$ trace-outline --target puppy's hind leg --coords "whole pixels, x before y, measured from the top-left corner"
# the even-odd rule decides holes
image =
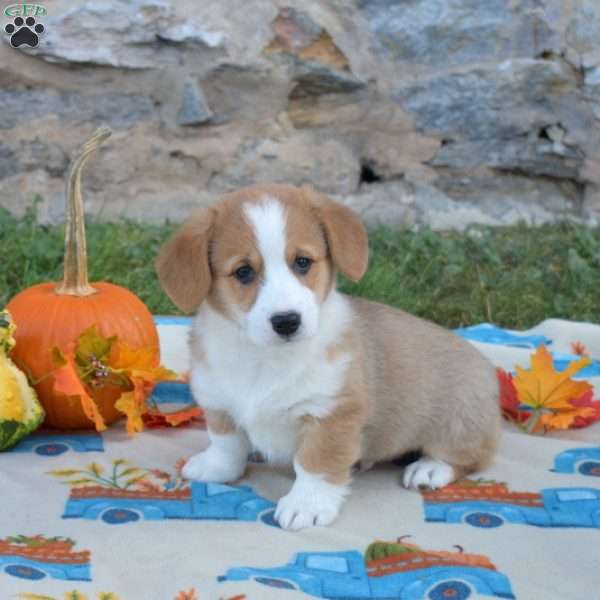
[[[447,485],[456,479],[456,472],[452,465],[441,460],[437,460],[425,455],[407,466],[404,471],[402,480],[404,487],[415,489],[425,488],[436,489],[443,487]]]
[[[407,466],[403,475],[403,485],[408,488],[425,488],[436,489],[447,485],[487,466],[495,453],[499,437],[501,424],[499,411],[492,410],[484,421],[475,422],[470,418],[453,422],[445,428],[446,435],[441,435],[424,446],[422,458]]]

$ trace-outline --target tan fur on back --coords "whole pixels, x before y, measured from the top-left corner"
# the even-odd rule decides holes
[[[363,435],[361,459],[368,463],[384,461],[414,450],[420,450],[431,457],[448,463],[464,473],[480,468],[490,459],[495,449],[500,430],[499,390],[494,367],[473,347],[450,331],[391,307],[361,299],[351,299],[356,315],[357,336],[353,350],[360,359],[354,368],[363,370],[364,389],[358,392],[369,405],[369,414]]]

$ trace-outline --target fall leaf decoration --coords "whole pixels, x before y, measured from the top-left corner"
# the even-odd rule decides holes
[[[574,354],[581,356],[587,356],[588,354],[586,347],[584,344],[578,341],[573,341],[575,342],[571,342],[571,347]]]
[[[205,425],[205,420],[203,416],[203,410],[197,406],[188,407],[171,413],[165,413],[159,408],[153,407],[152,404],[142,416],[144,425],[149,428],[156,428],[168,426],[175,427],[189,423],[192,421],[196,422],[200,425]]]
[[[119,341],[118,336],[104,337],[98,331],[94,324],[81,333],[71,351],[64,355],[58,347],[52,348],[52,361],[55,367],[51,374],[54,379],[54,391],[69,397],[78,399],[85,414],[94,424],[98,432],[106,429],[106,425],[93,397],[93,392],[105,386],[115,387],[122,391],[114,406],[127,417],[126,428],[130,435],[144,430],[142,416],[147,410],[146,399],[157,382],[176,379],[176,374],[159,364],[159,358],[155,349],[143,348],[134,349]]]
[[[577,399],[571,400],[571,404],[578,408],[589,408],[594,412],[588,411],[588,415],[577,415],[571,427],[572,428],[580,428],[585,427],[600,419],[600,400],[593,400],[593,391],[591,390]]]
[[[506,419],[516,424],[528,433],[545,433],[552,430],[586,426],[600,418],[600,401],[593,401],[593,388],[586,380],[574,381],[571,377],[592,362],[586,357],[571,362],[563,372],[557,372],[554,368],[552,356],[545,346],[541,345],[531,357],[531,368],[527,370],[517,366],[515,377],[498,368],[501,406]]]

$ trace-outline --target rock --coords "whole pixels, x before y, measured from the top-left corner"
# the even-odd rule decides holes
[[[349,63],[345,55],[335,43],[329,33],[304,12],[290,7],[281,9],[272,26],[275,36],[266,47],[264,51],[265,55],[275,57],[282,55],[291,68],[294,85],[290,96],[295,98],[299,97],[335,93],[350,93],[365,87],[365,83],[351,73]]]
[[[75,123],[89,122],[104,123],[116,128],[124,128],[131,127],[139,121],[151,118],[154,113],[153,103],[146,97],[138,95],[127,95],[116,93],[105,93],[93,95],[86,95],[74,92],[58,92],[51,90],[0,90],[0,129],[9,129],[24,123],[28,115],[35,115],[38,119],[42,116],[53,115],[68,122]]]
[[[315,96],[325,94],[351,93],[366,87],[365,83],[350,73],[345,71],[334,69],[314,61],[304,61],[295,65],[293,79],[295,84],[290,94],[290,98],[297,98],[305,96]]]
[[[186,18],[177,14],[170,2],[166,0],[134,0],[115,2],[97,0],[76,6],[47,19],[46,31],[38,47],[29,52],[51,62],[81,63],[133,69],[152,68],[179,64],[180,46],[185,45],[194,50],[197,55],[220,48],[224,41],[223,32],[206,28],[201,21],[192,15]]]
[[[12,48],[6,35],[0,45],[0,205],[20,215],[38,194],[43,200],[38,207],[41,220],[58,221],[64,218],[64,182],[68,158],[100,122],[110,124],[115,134],[86,170],[84,195],[88,212],[99,218],[183,219],[194,206],[210,204],[219,193],[261,181],[310,183],[356,209],[369,224],[458,226],[477,221],[498,224],[595,215],[600,182],[600,6],[596,0],[368,0],[288,0],[198,2],[194,0],[92,0],[83,3],[55,0],[44,23],[46,29],[37,48]]]
[[[9,144],[0,143],[0,179],[10,177],[20,172],[27,172],[42,169],[52,176],[60,177],[65,174],[69,161],[68,156],[58,144],[49,144],[36,138],[32,140],[23,140]]]
[[[598,66],[585,72],[584,83],[584,95],[586,99],[592,103],[593,110],[596,118],[600,119],[600,66]]]
[[[329,33],[304,12],[294,8],[289,7],[280,10],[279,14],[272,24],[272,28],[275,35],[264,50],[264,54],[282,53],[292,55],[301,61],[316,62],[340,71],[349,70],[349,64],[347,58],[334,42]]]
[[[6,144],[0,142],[0,180],[13,175],[18,171],[19,163],[14,148]]]
[[[215,124],[228,122],[247,123],[245,122],[261,123],[265,121],[273,121],[276,115],[286,111],[288,96],[291,85],[288,71],[273,68],[264,64],[249,66],[227,63],[223,63],[208,72],[202,80],[202,88],[210,106],[217,108],[211,123]]]
[[[487,192],[478,197],[456,200],[444,194],[437,188],[427,184],[415,183],[414,188],[416,219],[418,223],[439,230],[457,229],[463,230],[472,225],[479,224],[497,226],[507,226],[522,223],[533,225],[539,225],[558,221],[566,214],[572,213],[566,203],[561,203],[562,211],[551,209],[538,203],[532,202],[530,197],[507,197],[502,194],[495,197],[493,193]]]
[[[57,144],[50,144],[35,138],[35,139],[26,141],[22,140],[17,151],[19,157],[20,167],[25,170],[33,170],[41,168],[45,169],[51,176],[58,177],[62,177],[66,172],[69,162],[69,158],[66,152]]]
[[[569,47],[575,50],[578,54],[583,68],[588,69],[600,64],[600,6],[596,0],[578,0],[577,10],[573,12],[573,16],[566,29],[565,34],[565,40]]]
[[[434,187],[452,200],[480,206],[481,210],[495,217],[519,204],[521,213],[529,206],[531,214],[548,214],[558,218],[567,215],[579,216],[585,186],[575,181],[528,176],[522,173],[506,172],[499,176],[497,171],[486,169],[479,169],[460,173],[448,172],[441,175],[434,182]]]
[[[560,34],[552,28],[543,4],[528,0],[511,5],[504,0],[437,0],[396,2],[392,0],[359,0],[359,9],[367,20],[373,34],[375,51],[383,60],[404,62],[437,68],[442,65],[446,67],[514,57],[535,57],[545,51],[560,50]]]
[[[347,146],[337,140],[323,138],[317,142],[311,134],[305,134],[282,140],[247,139],[242,143],[236,154],[236,159],[221,172],[215,175],[210,182],[211,189],[221,192],[259,182],[273,182],[299,185],[310,183],[325,193],[346,194],[356,190],[360,176],[360,166],[358,158]]]
[[[442,146],[430,163],[434,167],[448,167],[465,170],[486,167],[500,170],[553,178],[578,179],[585,158],[583,152],[575,148],[560,145],[544,140],[523,137],[512,140],[494,140],[450,142]]]
[[[266,53],[279,52],[287,52],[298,56],[308,48],[312,48],[322,35],[326,35],[328,42],[334,46],[328,33],[306,13],[293,7],[287,7],[280,10],[272,24],[272,28],[275,35],[265,50]],[[339,68],[347,68],[347,61],[336,47],[335,60],[338,64],[333,65]]]
[[[177,117],[177,124],[182,125],[199,125],[208,122],[212,118],[213,114],[208,104],[201,87],[193,80],[187,80],[184,86],[182,101]]]
[[[393,95],[402,107],[414,114],[419,130],[436,136],[476,140],[493,138],[503,140],[528,133],[541,121],[551,123],[557,118],[554,112],[560,98],[576,91],[578,83],[572,69],[562,62],[542,60],[519,59],[488,66],[456,71],[422,79],[414,83],[400,84]]]
[[[359,214],[362,220],[370,227],[384,226],[396,228],[413,226],[416,222],[415,194],[411,186],[406,181],[391,181],[378,184],[362,185],[355,193],[343,196],[335,196],[335,199],[341,202]]]

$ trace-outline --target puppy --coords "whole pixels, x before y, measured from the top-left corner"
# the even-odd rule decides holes
[[[293,464],[296,478],[290,492],[278,501],[275,517],[282,528],[295,529],[332,523],[349,489],[351,470],[359,461],[363,468],[419,449],[423,457],[406,468],[402,478],[406,488],[441,487],[485,465],[493,454],[500,431],[499,391],[494,368],[478,351],[453,333],[396,309],[340,294],[335,285],[337,271],[357,282],[367,270],[368,236],[359,219],[348,209],[306,187],[267,185],[245,188],[225,196],[213,206],[196,211],[161,249],[156,266],[162,287],[177,306],[187,312],[197,311],[191,331],[191,387],[197,402],[206,409],[210,447],[186,461],[182,474],[189,479],[229,482],[243,477],[250,449],[259,450],[269,462]]]

